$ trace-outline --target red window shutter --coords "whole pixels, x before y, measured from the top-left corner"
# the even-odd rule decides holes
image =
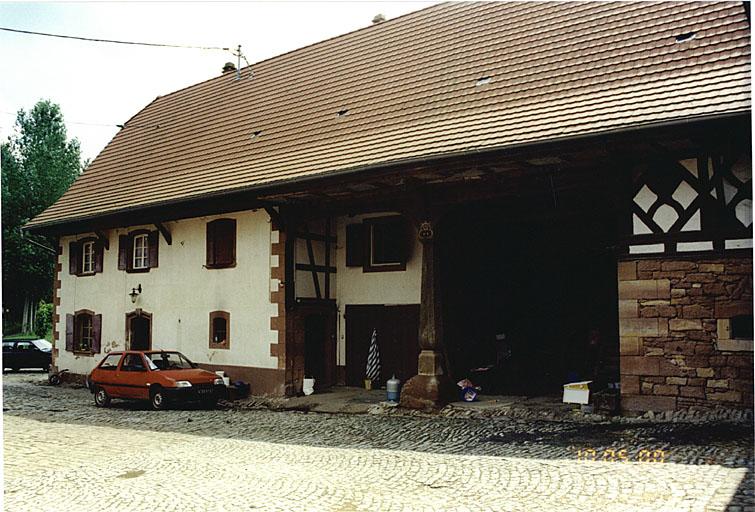
[[[206,267],[213,267],[215,264],[215,254],[216,222],[209,222],[206,226]]]
[[[81,247],[78,242],[69,242],[69,274],[80,274]]]
[[[75,318],[73,314],[67,314],[66,317],[65,345],[65,350],[73,352],[74,348],[74,340]]]
[[[102,314],[93,315],[92,324],[92,332],[93,336],[92,347],[92,353],[100,353],[101,349],[101,341],[102,319]]]
[[[97,241],[94,245],[94,272],[99,273],[103,271],[104,247],[102,241]]]
[[[363,265],[364,261],[364,251],[365,247],[364,240],[365,226],[360,223],[358,224],[351,224],[346,226],[346,267],[358,267]]]
[[[118,270],[127,270],[130,265],[129,265],[131,253],[131,238],[127,235],[119,235],[119,245]]]
[[[157,268],[158,266],[159,231],[153,231],[148,234],[149,268]]]

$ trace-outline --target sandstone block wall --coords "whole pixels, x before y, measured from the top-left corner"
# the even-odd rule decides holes
[[[674,410],[691,406],[753,408],[753,363],[752,340],[730,339],[730,319],[739,315],[752,315],[752,257],[732,257],[713,259],[688,259],[660,257],[619,262],[619,318],[622,407],[624,411],[659,411]]]

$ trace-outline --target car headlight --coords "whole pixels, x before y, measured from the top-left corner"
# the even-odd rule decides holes
[[[175,387],[179,388],[190,387],[193,385],[188,381],[176,381],[175,383]]]
[[[214,381],[214,385],[224,385],[224,380],[221,378],[216,378]]]

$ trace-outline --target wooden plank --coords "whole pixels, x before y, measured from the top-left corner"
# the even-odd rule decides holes
[[[172,245],[172,236],[170,232],[165,226],[164,224],[158,222],[154,223],[154,224],[160,232],[168,245]]]
[[[109,242],[109,238],[106,234],[101,231],[95,231],[95,234],[106,250],[109,250],[110,245]]]
[[[306,243],[310,267],[314,267],[316,265],[314,255],[313,247],[311,239],[306,239]],[[322,297],[318,276],[318,274],[314,269],[311,272],[316,295],[317,299],[321,299]],[[304,226],[305,233],[309,231],[306,224]]]
[[[304,263],[296,263],[295,269],[301,271],[313,271],[321,273],[337,273],[337,268],[332,266],[320,265],[312,265]],[[329,298],[328,296],[324,298]]]
[[[325,221],[325,269],[325,298],[328,299],[330,298],[330,269],[332,268],[330,265],[330,236],[331,220],[329,216]]]

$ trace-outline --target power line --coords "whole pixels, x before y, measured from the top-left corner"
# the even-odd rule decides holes
[[[116,40],[93,38],[48,33],[17,29],[5,27],[0,27],[0,30],[10,32],[32,35],[36,35],[50,37],[79,40],[91,42],[95,42],[119,44],[159,47],[208,50],[231,51],[229,47],[201,46],[183,45],[156,43],[137,42],[131,41]]]

